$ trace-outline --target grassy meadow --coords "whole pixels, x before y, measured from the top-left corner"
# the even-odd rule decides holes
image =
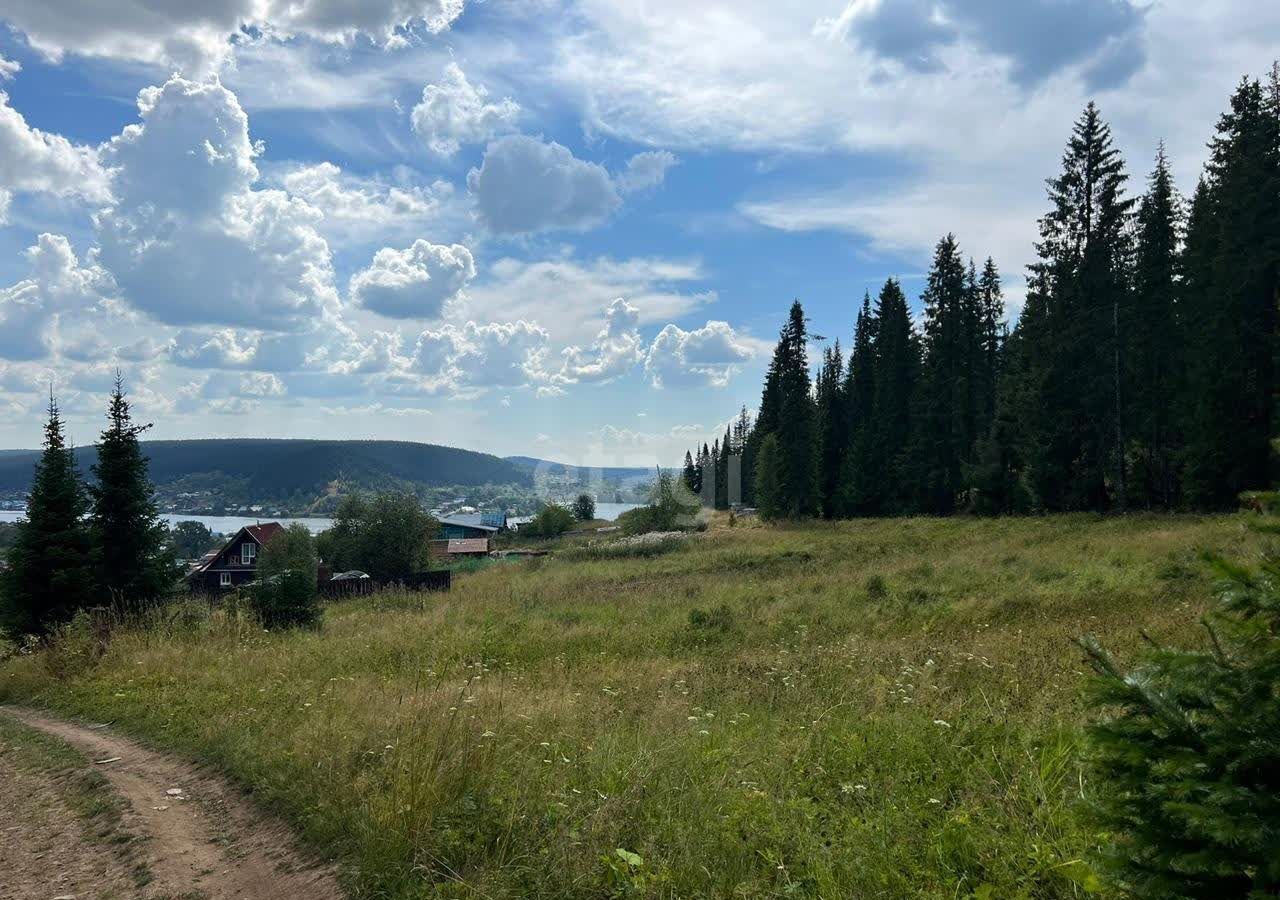
[[[1082,658],[1071,638],[1094,631],[1123,659],[1140,643],[1140,629],[1155,639],[1196,643],[1210,585],[1196,554],[1204,548],[1247,559],[1259,542],[1241,517],[1081,516],[1023,519],[902,519],[770,527],[717,520],[705,535],[644,550],[647,556],[586,549],[459,574],[449,595],[386,595],[328,607],[320,632],[266,633],[244,621],[177,609],[166,626],[118,632],[105,656],[90,669],[28,655],[0,663],[0,699],[110,721],[153,745],[218,766],[291,821],[314,849],[342,861],[352,895],[360,898],[847,897],[1051,898],[1105,894],[1083,861],[1100,838],[1081,811],[1092,789],[1080,766]]]

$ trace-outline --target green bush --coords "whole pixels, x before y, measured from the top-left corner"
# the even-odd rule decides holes
[[[1098,676],[1090,684],[1095,707],[1111,713],[1089,728],[1097,815],[1114,838],[1102,863],[1122,889],[1143,898],[1256,898],[1280,896],[1280,556],[1265,555],[1259,569],[1249,570],[1217,560],[1213,566],[1222,577],[1217,606],[1205,620],[1209,646],[1199,651],[1152,646],[1129,672],[1123,670],[1092,636],[1081,641]]]
[[[317,593],[317,558],[312,536],[304,525],[295,523],[270,540],[263,549],[258,565],[258,579],[249,589],[251,606],[265,628],[307,627],[317,625],[322,614]]]
[[[556,537],[568,531],[573,527],[575,520],[573,513],[565,507],[552,503],[543,508],[530,522],[521,529],[521,533],[538,537]]]
[[[636,535],[645,533],[695,529],[701,523],[698,516],[700,503],[681,482],[668,473],[660,471],[651,489],[649,505],[624,512],[616,521],[625,535]]]

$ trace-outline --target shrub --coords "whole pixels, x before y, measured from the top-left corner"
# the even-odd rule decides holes
[[[635,535],[652,532],[684,530],[697,527],[700,523],[697,513],[700,508],[700,503],[683,484],[668,473],[660,471],[650,491],[650,501],[648,505],[628,511],[620,516],[617,521],[625,535]]]
[[[530,522],[521,529],[522,533],[538,537],[556,537],[570,530],[575,522],[574,514],[568,509],[558,504],[552,503],[543,508]]]
[[[51,675],[60,680],[73,678],[92,670],[106,652],[107,640],[94,624],[89,613],[80,609],[69,622],[56,627],[48,637],[44,662]]]
[[[258,565],[259,578],[249,589],[252,608],[265,628],[314,626],[319,623],[321,612],[317,594],[317,559],[312,536],[304,525],[295,523],[273,538],[263,549]]]
[[[1268,554],[1254,572],[1217,560],[1213,566],[1223,578],[1216,607],[1205,620],[1211,649],[1196,650],[1150,647],[1132,670],[1125,673],[1092,636],[1080,640],[1097,675],[1090,685],[1096,708],[1114,711],[1089,728],[1092,767],[1097,781],[1096,813],[1115,838],[1102,863],[1122,888],[1140,897],[1236,898],[1274,896],[1280,893],[1280,686],[1280,557]]]
[[[884,599],[888,593],[888,588],[885,579],[879,575],[870,575],[866,582],[866,591],[869,599],[878,601]]]

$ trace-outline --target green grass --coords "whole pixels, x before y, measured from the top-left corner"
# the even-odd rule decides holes
[[[49,779],[62,800],[81,822],[83,839],[108,847],[128,869],[135,885],[140,888],[151,882],[151,874],[142,856],[135,837],[124,827],[122,814],[127,805],[114,791],[105,777],[92,769],[85,756],[62,741],[20,724],[0,714],[0,754],[20,770]]]
[[[1083,662],[1071,638],[1094,631],[1122,657],[1136,648],[1143,628],[1156,640],[1200,642],[1196,623],[1210,596],[1198,549],[1245,557],[1259,541],[1238,517],[1070,517],[999,520],[883,520],[770,528],[739,522],[644,558],[582,552],[497,566],[457,577],[449,595],[375,597],[329,608],[322,631],[276,635],[222,619],[119,634],[93,672],[57,681],[39,657],[16,658],[0,668],[0,698],[111,720],[155,745],[216,764],[290,819],[311,844],[342,859],[357,897],[1083,897],[1095,835],[1080,814],[1091,789],[1079,762]]]

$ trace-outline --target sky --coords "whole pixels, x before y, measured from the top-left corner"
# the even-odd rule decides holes
[[[1091,98],[1111,125],[1138,192],[1163,140],[1182,191],[1193,189],[1216,120],[1242,75],[1263,76],[1280,49],[1280,4],[1249,0],[735,0],[182,0],[0,0],[0,428],[0,447],[37,447],[51,388],[78,443],[95,439],[116,370],[154,439],[237,436],[405,439],[589,465],[671,465],[759,398],[763,371],[792,298],[802,300],[814,333],[848,346],[857,306],[889,276],[900,277],[915,309],[934,243],[949,231],[978,262],[991,255],[1005,276],[1009,319],[1017,318],[1039,216],[1073,121]]]

